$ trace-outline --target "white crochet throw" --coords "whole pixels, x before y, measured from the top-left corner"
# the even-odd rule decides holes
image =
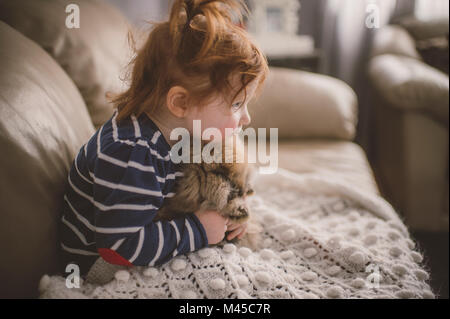
[[[39,286],[41,298],[357,298],[436,298],[428,285],[429,274],[422,266],[422,254],[418,251],[404,224],[390,205],[380,197],[366,193],[350,185],[323,176],[308,174],[298,175],[279,169],[278,173],[271,175],[259,175],[256,180],[256,193],[251,202],[252,213],[260,215],[263,226],[262,242],[264,248],[258,251],[228,243],[222,247],[213,246],[178,257],[159,267],[138,267],[118,269],[100,261],[92,268],[87,281],[81,283],[80,288],[67,288],[65,279],[60,276],[43,276]],[[98,284],[110,278],[114,279],[108,283]]]

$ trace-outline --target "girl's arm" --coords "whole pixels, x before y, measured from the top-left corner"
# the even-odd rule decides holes
[[[208,245],[205,229],[195,214],[189,214],[184,218],[180,218],[170,221],[162,221],[154,222],[157,210],[162,204],[164,197],[162,190],[166,182],[167,175],[163,168],[168,165],[163,160],[150,153],[147,147],[139,145],[132,146],[120,143],[114,143],[105,148],[100,150],[91,176],[94,180],[93,189],[95,207],[95,237],[99,254],[109,263],[130,266],[150,266],[162,264],[177,255],[197,250]]]

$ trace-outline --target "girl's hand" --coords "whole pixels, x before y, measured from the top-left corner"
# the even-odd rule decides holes
[[[234,223],[230,221],[227,224],[227,231],[231,232],[227,235],[227,240],[231,240],[235,238],[236,237],[239,239],[241,239],[245,234],[247,230],[247,222],[243,223]]]
[[[208,244],[216,244],[222,241],[225,235],[227,228],[228,219],[222,216],[216,211],[209,210],[207,211],[198,211],[194,213],[198,218],[205,229],[208,241]]]

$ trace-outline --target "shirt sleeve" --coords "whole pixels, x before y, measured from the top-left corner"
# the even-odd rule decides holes
[[[197,250],[208,245],[206,233],[198,218],[193,214],[189,214],[184,218],[175,219],[170,221],[153,221],[163,202],[164,197],[163,190],[166,174],[164,161],[156,151],[142,145],[131,145],[115,142],[100,150],[94,166],[94,172],[93,196],[95,204],[95,238],[99,255],[109,263],[128,266],[152,266],[164,263],[177,255]]]

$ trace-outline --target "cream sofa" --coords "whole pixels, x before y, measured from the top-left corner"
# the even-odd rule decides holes
[[[0,248],[2,252],[2,261],[0,265],[0,297],[37,297],[37,283],[44,273],[53,274],[59,269],[58,223],[63,195],[71,162],[81,146],[111,114],[112,110],[104,97],[105,92],[120,87],[119,78],[125,64],[123,57],[129,57],[126,39],[127,33],[127,21],[117,10],[99,1],[77,1],[83,13],[90,12],[83,17],[81,29],[67,29],[64,25],[64,8],[70,1],[38,1],[12,0],[0,2],[0,118],[0,148],[3,154],[0,158]],[[352,142],[355,132],[357,113],[357,99],[352,89],[342,82],[326,76],[285,69],[271,68],[271,73],[261,97],[250,106],[254,127],[279,127],[279,166],[301,173],[315,171],[339,177],[374,193],[378,190],[365,154],[359,146]]]
[[[372,83],[374,103],[374,168],[379,176],[384,194],[404,217],[409,226],[414,230],[447,231],[449,226],[448,157],[449,80],[448,75],[426,64],[417,51],[413,37],[401,25],[388,25],[379,30],[374,39],[368,73]],[[421,23],[427,34],[431,36],[428,24]]]

